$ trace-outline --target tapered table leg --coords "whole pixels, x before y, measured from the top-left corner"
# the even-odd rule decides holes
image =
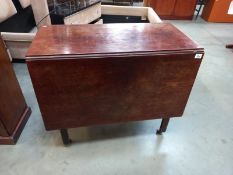
[[[61,129],[60,131],[62,139],[64,145],[68,145],[72,142],[70,138],[69,137],[68,130],[66,129]]]
[[[226,45],[226,48],[233,48],[233,44],[228,44],[230,45]]]
[[[156,134],[159,135],[161,135],[164,131],[165,133],[170,119],[171,118],[164,118],[164,120],[163,118],[160,126],[160,128],[161,129],[157,130]]]

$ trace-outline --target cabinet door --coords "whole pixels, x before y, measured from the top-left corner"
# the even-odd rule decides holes
[[[152,7],[159,16],[171,16],[173,13],[176,0],[149,0],[149,6]]]
[[[181,17],[183,17],[192,18],[194,14],[197,1],[198,0],[175,0],[177,1],[175,7],[174,12],[174,16]]]

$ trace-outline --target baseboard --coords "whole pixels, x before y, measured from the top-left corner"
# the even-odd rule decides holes
[[[12,135],[7,137],[0,136],[0,145],[15,145],[17,142],[27,122],[30,116],[31,112],[31,111],[30,107],[27,107],[21,117]]]

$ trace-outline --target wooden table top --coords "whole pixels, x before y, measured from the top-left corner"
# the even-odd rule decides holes
[[[157,24],[113,24],[95,25],[91,24],[83,25],[57,25],[41,27],[31,45],[27,55],[28,60],[35,58],[40,58],[65,57],[80,56],[78,57],[87,56],[120,55],[129,54],[134,55],[143,54],[162,54],[170,52],[182,52],[202,50],[198,45],[175,27],[168,23],[159,23]]]

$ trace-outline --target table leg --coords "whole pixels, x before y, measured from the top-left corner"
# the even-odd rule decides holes
[[[163,118],[160,126],[160,128],[161,129],[157,130],[156,134],[159,135],[161,135],[164,131],[165,133],[170,119],[171,118],[164,118],[164,120]]]
[[[60,131],[62,139],[64,145],[68,145],[72,142],[70,138],[69,137],[68,130],[66,129],[61,129]]]
[[[228,44],[230,45],[226,45],[226,48],[231,48],[232,49],[233,48],[233,44]]]

